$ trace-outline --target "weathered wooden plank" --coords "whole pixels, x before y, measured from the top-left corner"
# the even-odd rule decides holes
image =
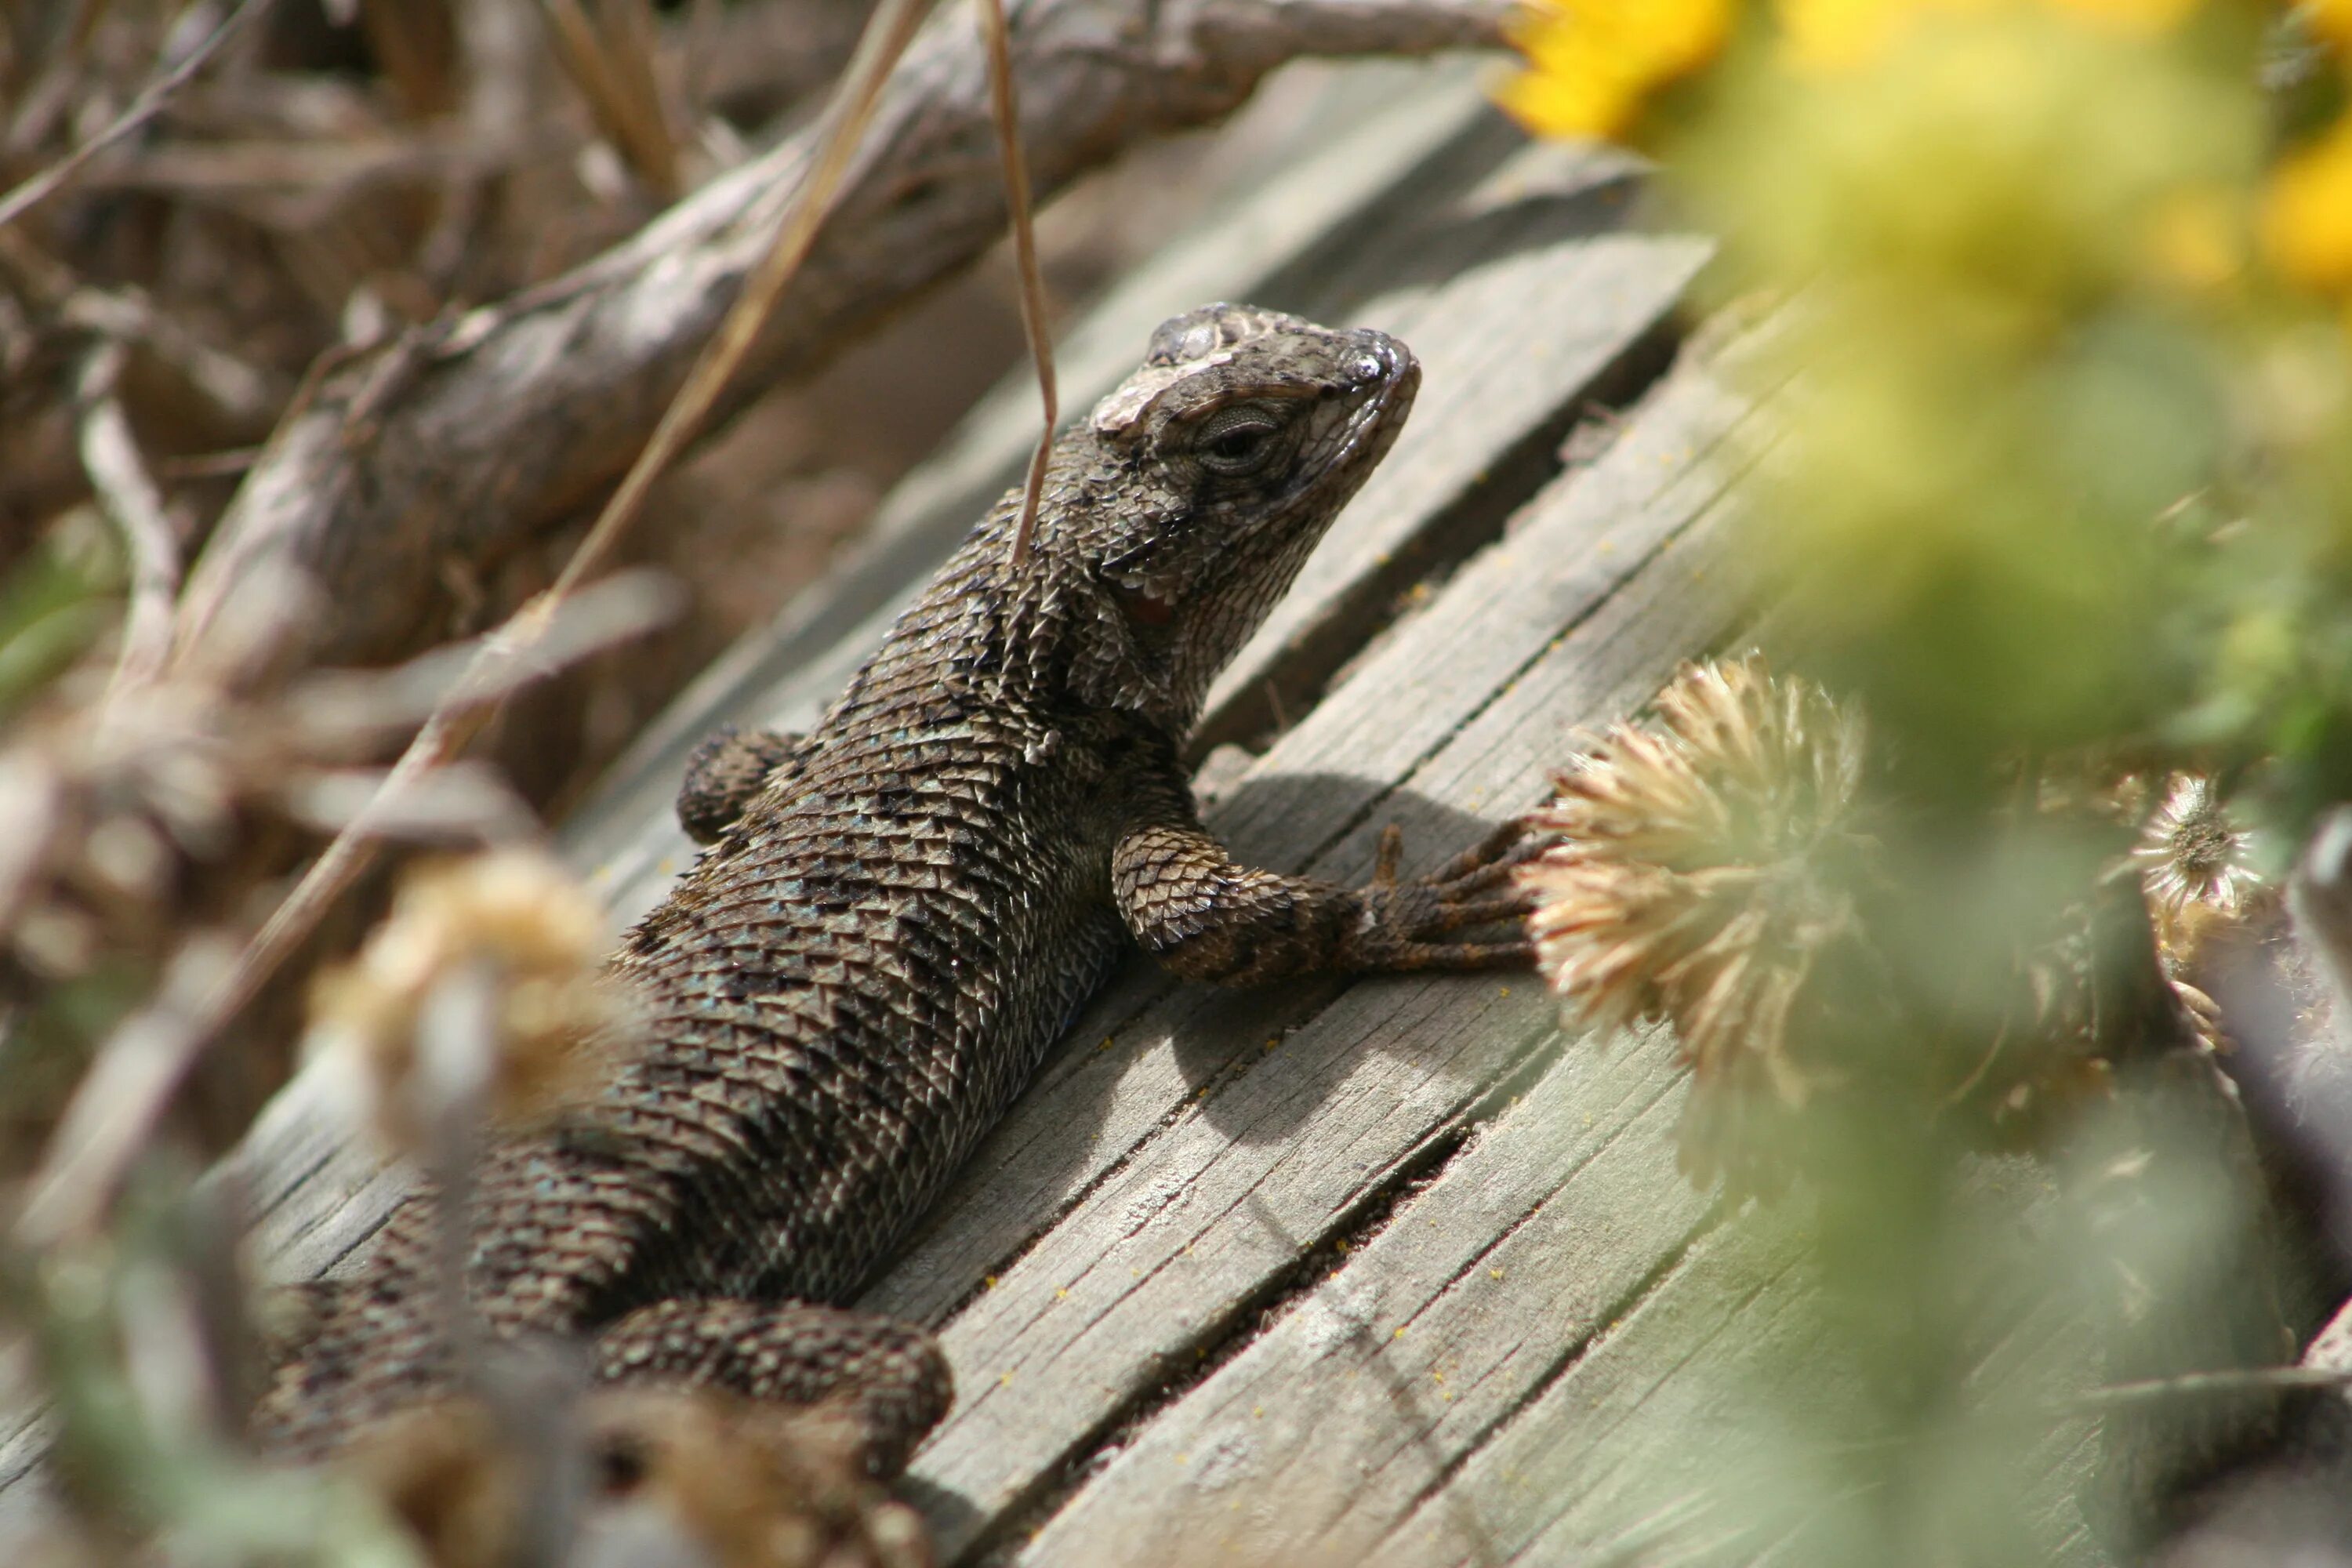
[[[1551,1006],[1537,986],[1448,977],[1360,984],[1271,1053],[1259,1052],[1269,1026],[1242,996],[1228,1001],[1215,1035],[1196,1035],[1181,1021],[1146,1018],[1153,1047],[1187,1065],[1200,1087],[1158,1135],[1132,1152],[946,1328],[944,1338],[965,1394],[914,1470],[938,1500],[933,1521],[950,1557],[1005,1529],[1064,1464],[1184,1361],[1262,1301],[1301,1255],[1459,1136],[1480,1096],[1552,1028]],[[1448,853],[1467,833],[1462,813],[1472,795],[1518,806],[1538,796],[1563,721],[1623,710],[1651,693],[1677,659],[1724,633],[1734,615],[1728,596],[1697,587],[1696,552],[1662,549],[1592,616],[1546,650],[1499,699],[1458,692],[1485,711],[1378,805],[1418,834],[1427,858]],[[1325,872],[1367,868],[1378,826],[1369,819],[1315,864]],[[1075,1149],[1085,1110],[1065,1104],[1057,1118],[1064,1147]],[[1498,733],[1477,733],[1480,718],[1509,709],[1513,723]],[[1433,1059],[1470,1081],[1434,1085],[1427,1073]],[[1337,782],[1311,773],[1301,781],[1321,795]],[[1470,736],[1470,757],[1450,754]]]
[[[1094,1563],[1106,1542],[1182,1538],[1206,1548],[1200,1561],[1291,1562],[1337,1541],[1368,1542],[1407,1512],[1644,1288],[1660,1243],[1696,1233],[1710,1206],[1675,1173],[1672,1128],[1685,1094],[1662,1041],[1576,1042],[1427,1187],[1235,1358],[1149,1426],[1058,1513],[1020,1558],[1033,1566]]]
[[[1679,1255],[1654,1253],[1643,1302],[1595,1344],[1530,1312],[1505,1324],[1556,1355],[1553,1380],[1468,1451],[1443,1451],[1444,1479],[1415,1499],[1412,1515],[1394,1521],[1376,1509],[1334,1519],[1319,1543],[1343,1542],[1378,1564],[1407,1565],[1617,1560],[1796,1564],[1822,1557],[1818,1504],[1839,1490],[1840,1406],[1853,1396],[1851,1366],[1832,1321],[1797,1268],[1804,1205],[1796,1203],[1738,1215]],[[2011,1498],[2017,1511],[2000,1523],[2032,1542],[2035,1559],[2097,1565],[2105,1558],[2082,1522],[2077,1492],[2095,1450],[2083,1420],[2017,1430],[2025,1454],[2016,1472],[2035,1483]],[[2083,1381],[2082,1336],[2055,1314],[2043,1313],[1999,1337],[1975,1362],[1979,1384],[2046,1395]],[[1636,1278],[1643,1258],[1618,1256],[1622,1244],[1655,1247],[1636,1221],[1594,1247],[1567,1244],[1566,1268],[1613,1268]],[[1996,1176],[1980,1182],[1980,1198],[2016,1213],[2017,1200]],[[1670,1172],[1641,1195],[1657,1204],[1679,1183]],[[1434,1187],[1397,1215],[1409,1227]],[[1522,1229],[1536,1226],[1573,1188],[1541,1207]],[[1318,1430],[1320,1442],[1349,1445],[1347,1430]],[[1164,1426],[1188,1418],[1189,1399],[1161,1419]],[[1405,1345],[1381,1347],[1391,1367]]]
[[[1770,1211],[1743,1215],[1694,1246],[1621,1327],[1572,1365],[1367,1555],[1383,1567],[1611,1560],[1638,1549],[1637,1561],[1802,1563],[1822,1559],[1821,1520],[1790,1504],[1835,1493],[1840,1475],[1838,1408],[1853,1397],[1834,1327],[1795,1268],[1797,1214]],[[2042,1478],[2001,1523],[2032,1542],[2032,1560],[2103,1564],[2104,1550],[2084,1526],[2073,1494],[2096,1447],[2078,1421],[2030,1437],[2019,1475]],[[2050,1362],[2050,1341],[2033,1360],[2051,1373],[2040,1386],[2063,1389],[2075,1380]]]
[[[1388,1187],[1438,1161],[1466,1130],[1486,1089],[1549,1034],[1549,1009],[1528,1005],[1528,988],[1461,981],[1357,987],[1154,1139],[1143,1156],[1112,1175],[946,1326],[942,1338],[958,1375],[958,1404],[913,1468],[918,1482],[954,1501],[954,1516],[934,1519],[950,1559],[1004,1521],[1085,1443],[1129,1406],[1190,1366],[1200,1348],[1266,1296],[1309,1249],[1342,1230]]]
[[[1754,1390],[1773,1380],[1816,1379],[1827,1360],[1820,1325],[1792,1272],[1795,1250],[1767,1215],[1703,1234],[1667,1282],[1659,1284],[1445,1484],[1427,1497],[1368,1554],[1381,1568],[1433,1568],[1438,1564],[1612,1561],[1728,1562],[1762,1549],[1801,1519],[1759,1531],[1744,1510],[1726,1509],[1718,1486],[1729,1463],[1758,1458],[1766,1434],[1741,1431]]]

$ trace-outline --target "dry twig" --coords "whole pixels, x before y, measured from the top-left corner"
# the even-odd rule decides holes
[[[239,0],[235,9],[175,66],[155,77],[113,121],[67,154],[0,197],[0,227],[5,227],[66,184],[91,159],[138,130],[163,108],[169,99],[205,68],[240,32],[265,11],[270,0]]]
[[[1004,171],[1005,193],[1021,287],[1021,317],[1039,383],[1044,426],[1026,471],[1022,508],[1010,551],[1011,564],[1017,569],[1026,560],[1058,420],[1058,400],[1052,345],[1046,321],[1042,276],[1037,258],[1033,221],[1033,200],[1021,139],[1018,100],[1004,0],[978,0],[989,56],[992,110]]]

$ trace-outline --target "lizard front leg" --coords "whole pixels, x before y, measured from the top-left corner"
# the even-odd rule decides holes
[[[737,819],[776,768],[794,758],[805,738],[796,733],[765,730],[742,731],[724,725],[701,742],[689,756],[675,804],[681,827],[698,844],[709,845]]]
[[[1471,969],[1529,963],[1534,949],[1522,931],[1487,939],[1442,940],[1464,930],[1522,918],[1529,905],[1510,884],[1510,871],[1536,847],[1516,823],[1496,829],[1486,841],[1426,876],[1400,881],[1395,874],[1402,837],[1393,825],[1383,834],[1372,881],[1360,889],[1236,865],[1216,839],[1186,814],[1132,826],[1113,851],[1113,893],[1128,929],[1160,963],[1185,977],[1243,985],[1305,973]]]

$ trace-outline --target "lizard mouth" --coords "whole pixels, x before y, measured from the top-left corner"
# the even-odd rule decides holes
[[[1139,625],[1154,627],[1164,627],[1172,620],[1175,612],[1172,601],[1157,595],[1143,588],[1117,584],[1115,587],[1118,603],[1129,620]]]

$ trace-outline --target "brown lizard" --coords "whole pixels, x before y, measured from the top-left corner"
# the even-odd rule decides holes
[[[613,965],[642,995],[650,1043],[618,1072],[591,1112],[594,1131],[495,1139],[475,1178],[464,1289],[489,1344],[548,1336],[589,1344],[599,1381],[714,1384],[751,1400],[849,1412],[866,1469],[888,1479],[950,1403],[950,1375],[935,1342],[919,1327],[840,1309],[942,1188],[1130,942],[1181,975],[1234,984],[1311,973],[1481,966],[1525,961],[1521,934],[1464,942],[1457,933],[1522,911],[1506,874],[1521,853],[1508,826],[1430,878],[1400,883],[1387,868],[1362,889],[1237,866],[1200,823],[1179,753],[1213,679],[1255,628],[1402,427],[1421,376],[1411,353],[1379,331],[1329,330],[1265,310],[1214,305],[1165,322],[1140,369],[1057,443],[1031,553],[1016,566],[1006,549],[1018,496],[992,511],[809,735],[718,736],[691,764],[679,815],[709,848],[671,895],[626,936]],[[278,1372],[256,1422],[270,1449],[306,1457],[463,1381],[435,1277],[436,1206],[413,1198],[395,1215],[362,1273],[326,1292],[315,1331]]]

